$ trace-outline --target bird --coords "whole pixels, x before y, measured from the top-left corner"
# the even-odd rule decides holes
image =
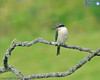
[[[57,23],[55,27],[51,29],[54,30],[56,29],[57,30],[55,36],[55,42],[57,42],[61,44],[64,44],[68,37],[68,31],[64,24],[60,23]],[[59,55],[60,53],[60,46],[57,46],[57,51],[56,55]]]

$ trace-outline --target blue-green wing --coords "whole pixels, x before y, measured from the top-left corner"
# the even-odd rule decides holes
[[[55,40],[56,43],[58,36],[58,31],[56,31]]]

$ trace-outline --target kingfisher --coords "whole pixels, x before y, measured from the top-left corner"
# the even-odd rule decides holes
[[[57,29],[55,36],[55,42],[57,42],[61,44],[64,44],[68,37],[68,31],[64,24],[60,23],[57,23],[55,27],[54,26],[53,30]],[[60,46],[57,46],[57,54],[55,55],[59,55],[60,53]]]

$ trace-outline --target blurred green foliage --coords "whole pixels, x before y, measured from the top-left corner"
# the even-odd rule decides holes
[[[0,66],[2,66],[2,59],[6,51],[9,47],[11,43],[11,41],[15,38],[19,41],[31,41],[38,37],[42,37],[42,38],[50,41],[54,41],[55,31],[51,30],[55,25],[57,23],[61,23],[65,24],[68,29],[69,33],[69,37],[66,43],[66,44],[82,46],[88,48],[92,48],[90,49],[95,50],[99,48],[100,36],[99,38],[100,32],[100,7],[86,7],[85,4],[85,0],[76,0],[78,1],[72,0],[0,0]],[[9,64],[12,65],[19,70],[25,75],[26,75],[51,72],[60,72],[65,71],[71,68],[75,65],[86,56],[90,54],[73,50],[72,50],[61,48],[61,54],[60,56],[56,56],[56,48],[55,46],[51,46],[39,43],[36,44],[30,47],[23,47],[25,48],[20,47],[16,47],[11,56],[9,59]],[[43,80],[99,80],[100,69],[99,68],[100,63],[99,62],[99,57],[96,57],[93,59],[73,74],[71,76],[60,78],[56,78],[40,79]],[[2,74],[1,73],[0,77],[8,77],[15,76],[11,73],[10,72]]]

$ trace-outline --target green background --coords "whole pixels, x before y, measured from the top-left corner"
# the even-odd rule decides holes
[[[87,48],[91,48],[93,50],[97,50],[100,46],[100,6],[98,7],[86,7],[85,4],[85,0],[35,0],[0,0],[0,67],[3,67],[2,62],[3,57],[6,51],[10,46],[11,43],[14,38],[18,41],[24,42],[25,41],[31,41],[39,37],[49,41],[54,41],[55,33],[55,31],[51,29],[57,24],[55,23],[61,23],[65,24],[68,29],[69,33],[69,37],[67,41],[66,40],[66,44],[80,46]],[[9,65],[13,66],[24,74],[24,75],[37,74],[52,72],[61,72],[66,71],[73,67],[74,66],[86,56],[90,54],[88,53],[82,52],[65,48],[61,48],[61,54],[58,56],[56,56],[56,47],[39,43],[35,44],[30,47],[16,47],[12,53],[12,54],[9,59]],[[99,80],[100,78],[99,73],[100,75],[100,59],[99,57],[95,57],[89,62],[83,66],[81,68],[71,75],[66,77],[58,78],[36,79],[39,80]],[[0,78],[5,77],[17,77],[10,72],[6,73],[0,74]]]

